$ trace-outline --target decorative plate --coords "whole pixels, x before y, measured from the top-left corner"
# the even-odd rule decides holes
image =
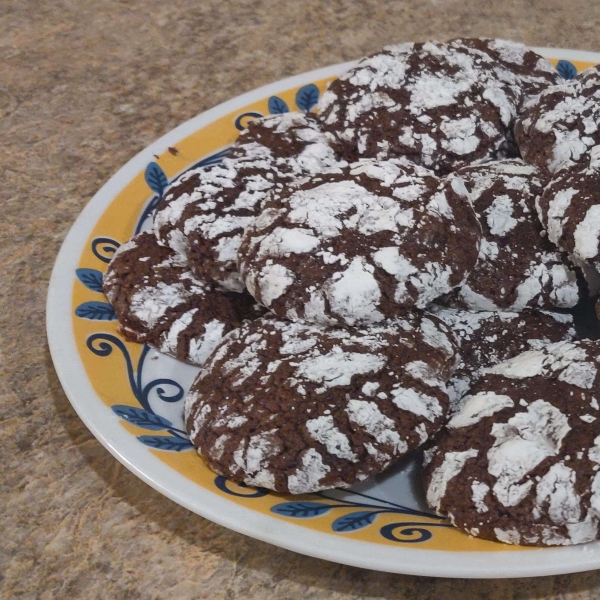
[[[242,95],[190,120],[149,146],[118,171],[91,200],[70,230],[56,261],[50,284],[47,305],[47,328],[50,348],[58,376],[71,403],[88,428],[111,453],[142,480],[177,503],[224,526],[275,545],[320,558],[366,568],[398,573],[450,577],[518,577],[566,573],[600,568],[600,543],[568,548],[528,549],[469,538],[435,515],[425,505],[415,473],[416,459],[406,460],[383,475],[345,491],[334,490],[296,497],[237,485],[209,471],[191,445],[183,427],[182,400],[198,369],[160,354],[146,346],[125,342],[119,335],[114,313],[102,293],[102,275],[116,248],[136,233],[150,226],[150,215],[170,181],[183,171],[197,165],[217,163],[248,119],[272,113],[313,109],[328,82],[353,65],[348,62],[289,78]],[[600,54],[554,49],[536,49],[551,59],[563,76],[571,79],[581,69],[600,63]]]

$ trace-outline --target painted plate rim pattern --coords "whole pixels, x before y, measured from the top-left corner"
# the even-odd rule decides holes
[[[101,272],[98,268],[119,245],[112,237],[92,237],[98,225],[112,209],[118,197],[136,186],[147,185],[148,202],[138,208],[134,230],[139,230],[170,179],[197,162],[178,150],[199,131],[212,131],[218,144],[201,158],[206,162],[217,161],[226,143],[219,145],[219,123],[234,113],[238,115],[233,123],[239,129],[245,119],[257,114],[285,112],[295,103],[293,110],[312,110],[321,85],[356,64],[350,61],[302,74],[255,89],[203,113],[172,130],[131,159],[94,196],[72,226],[57,257],[51,277],[47,301],[47,335],[55,369],[66,394],[80,418],[106,449],[135,475],[162,494],[186,508],[229,529],[281,547],[318,558],[369,569],[415,575],[474,578],[527,577],[577,572],[600,568],[600,542],[567,548],[505,550],[497,545],[481,551],[416,548],[416,543],[431,538],[430,529],[449,527],[427,514],[357,492],[355,502],[325,494],[291,500],[288,496],[260,512],[239,499],[262,498],[268,493],[228,484],[223,478],[214,477],[214,491],[197,483],[159,457],[167,445],[172,455],[182,455],[190,449],[184,433],[164,415],[155,414],[148,399],[154,393],[165,403],[180,401],[183,391],[178,383],[164,378],[142,383],[142,368],[149,353],[146,347],[134,357],[114,333],[83,333],[102,323],[116,332],[111,306],[101,301]],[[98,372],[107,374],[120,359],[139,407],[128,403],[110,405],[100,397],[90,375],[87,355],[82,354],[82,343],[95,357]],[[563,76],[572,76],[578,65],[600,64],[600,53],[550,48],[533,48],[541,54],[552,59]],[[411,517],[407,520],[382,526],[378,532],[389,540],[408,543],[382,543],[376,538],[346,536],[343,532],[370,527],[384,512]],[[307,527],[303,523],[341,506],[330,528]],[[158,163],[160,158],[170,169],[169,179]],[[263,113],[253,112],[262,101]],[[303,519],[284,518],[290,514]]]

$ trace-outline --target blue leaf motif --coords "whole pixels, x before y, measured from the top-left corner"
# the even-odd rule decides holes
[[[302,111],[308,112],[317,104],[320,93],[318,87],[314,84],[308,84],[299,89],[295,98],[296,104]]]
[[[333,531],[342,533],[355,531],[371,525],[375,520],[378,513],[373,511],[360,511],[358,512],[354,512],[338,518],[331,524]]]
[[[289,502],[278,504],[272,507],[271,506],[271,511],[281,516],[296,518],[309,518],[322,515],[331,510],[332,506],[316,502]]]
[[[75,310],[75,315],[82,318],[93,320],[106,320],[104,321],[116,320],[116,316],[113,308],[109,303],[92,301],[90,302],[86,302],[78,306]]]
[[[81,268],[76,270],[76,276],[86,287],[92,291],[102,293],[103,274],[99,271],[94,269]]]
[[[193,448],[193,444],[187,439],[173,436],[138,436],[137,439],[142,443],[152,448],[162,450],[178,452]]]
[[[116,415],[130,423],[149,430],[157,431],[167,429],[173,426],[170,421],[160,416],[139,408],[123,405],[115,405],[111,407]]]
[[[280,98],[276,96],[271,96],[268,101],[268,108],[270,114],[281,114],[289,112],[289,108],[285,101]]]
[[[162,168],[156,162],[150,162],[146,168],[144,177],[147,184],[155,193],[161,196],[168,184],[168,180]]]
[[[557,64],[556,68],[560,75],[565,79],[574,79],[577,75],[577,70],[574,64],[569,61],[565,60],[560,60]]]

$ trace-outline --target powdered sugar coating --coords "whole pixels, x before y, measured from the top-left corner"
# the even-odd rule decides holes
[[[589,340],[584,340],[580,342],[560,342],[546,345],[539,349],[528,351],[492,367],[485,369],[485,373],[500,375],[512,379],[521,379],[538,376],[548,376],[555,373],[560,380],[583,389],[591,389],[596,379],[597,373],[596,358],[593,354],[597,347]]]
[[[256,318],[264,312],[249,295],[218,291],[212,283],[202,280],[193,275],[182,257],[168,248],[159,245],[152,232],[137,235],[117,250],[103,278],[103,289],[116,314],[126,338],[133,341],[150,344],[163,352],[192,363],[202,364],[228,331],[239,325],[246,319]]]
[[[463,427],[472,425],[478,422],[484,417],[488,417],[505,408],[514,406],[513,400],[508,396],[494,392],[481,392],[474,395],[469,395],[468,399],[464,404],[459,412],[448,422],[447,427],[451,429]]]
[[[262,215],[246,230],[239,254],[240,271],[250,294],[280,317],[328,324],[337,321],[351,326],[382,321],[400,314],[403,308],[424,307],[437,297],[463,282],[476,261],[480,230],[460,181],[445,182],[405,159],[386,161],[363,161],[300,181],[268,199]],[[286,282],[285,286],[270,276],[274,269],[279,269]]]
[[[549,61],[526,46],[520,43],[507,40],[488,38],[468,38],[459,40],[464,44],[487,54],[516,76],[521,94],[522,102],[540,93],[551,85],[557,85],[565,82]]]
[[[577,305],[581,295],[575,269],[548,239],[536,215],[536,199],[546,183],[545,177],[535,168],[518,159],[513,159],[486,163],[463,168],[455,174],[464,181],[483,230],[483,237],[477,263],[464,285],[456,290],[444,301],[455,306],[472,310],[486,310],[521,311],[527,308],[569,308]]]
[[[196,275],[211,280],[232,291],[243,291],[243,285],[237,273],[236,260],[242,233],[258,213],[268,191],[281,186],[300,176],[316,173],[340,164],[312,115],[301,113],[283,113],[252,122],[240,136],[225,159],[219,165],[188,170],[170,186],[158,208],[155,220],[155,231],[160,242],[187,258],[191,269]]]
[[[186,426],[193,442],[212,469],[234,480],[275,490],[303,493],[331,487],[344,487],[380,472],[411,449],[420,445],[442,426],[449,403],[443,387],[455,361],[455,350],[449,331],[434,317],[412,315],[404,320],[388,321],[384,324],[351,330],[319,327],[270,319],[261,319],[244,325],[226,336],[200,372],[187,397],[185,406]],[[436,328],[437,335],[423,335],[423,322],[429,329]],[[263,441],[258,446],[248,441],[256,438]]]
[[[319,103],[321,123],[349,161],[361,157],[384,159],[405,155],[415,162],[441,173],[446,173],[475,160],[498,157],[512,151],[512,125],[518,108],[524,97],[557,80],[557,74],[546,61],[520,45],[500,40],[457,39],[444,43],[431,42],[390,46],[381,52],[361,60],[358,65],[332,83]]]
[[[537,201],[538,216],[548,233],[548,237],[557,247],[570,254],[580,263],[591,265],[600,271],[600,165],[597,160],[600,150],[600,145],[592,148],[590,159],[556,173]]]
[[[587,161],[591,149],[600,142],[600,79],[598,66],[583,71],[574,79],[549,87],[527,101],[515,124],[515,137],[522,155],[526,161],[552,173],[571,167],[576,164]]]
[[[432,471],[426,493],[427,502],[435,509],[439,511],[442,500],[446,494],[447,484],[462,471],[468,459],[475,458],[478,452],[474,449],[471,449],[459,452],[450,452],[445,455],[443,462]]]
[[[549,343],[574,340],[575,332],[572,315],[545,311],[534,312],[526,311],[521,313],[511,312],[474,312],[440,307],[433,304],[429,309],[452,330],[459,345],[461,361],[448,383],[448,391],[454,413],[462,404],[461,400],[469,391],[474,380],[486,369],[531,349],[537,349]]]
[[[474,535],[514,544],[537,545],[568,545],[593,541],[600,536],[600,513],[598,507],[600,488],[597,420],[599,416],[600,380],[597,367],[600,356],[600,342],[584,340],[551,344],[539,350],[530,351],[489,369],[476,383],[462,410],[453,418],[429,458],[424,477],[430,502],[441,514],[447,514],[457,526]],[[444,465],[457,463],[456,456],[469,457],[452,470]]]

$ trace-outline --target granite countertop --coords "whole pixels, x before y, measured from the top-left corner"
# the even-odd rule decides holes
[[[138,599],[313,598],[342,599],[523,598],[584,599],[600,597],[600,573],[501,581],[438,580],[365,571],[301,556],[236,534],[191,513],[157,493],[121,466],[90,434],[67,401],[52,366],[45,337],[45,299],[50,272],[61,243],[80,210],[115,171],[150,142],[196,114],[238,94],[283,77],[358,57],[393,42],[475,35],[510,38],[533,45],[599,50],[600,3],[580,0],[421,0],[243,1],[73,0],[6,0],[0,3],[0,259],[0,464],[0,598],[39,599]]]

